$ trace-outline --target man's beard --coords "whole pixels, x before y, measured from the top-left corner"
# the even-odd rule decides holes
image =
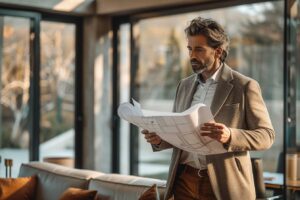
[[[194,73],[199,74],[203,73],[207,68],[207,65],[199,62],[200,61],[198,61],[194,59],[192,60],[191,61],[192,68],[194,72]]]

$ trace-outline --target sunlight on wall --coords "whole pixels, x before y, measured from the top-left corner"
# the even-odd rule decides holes
[[[67,11],[71,11],[73,10],[85,1],[86,0],[62,0],[60,3],[56,4],[53,8],[54,10]]]

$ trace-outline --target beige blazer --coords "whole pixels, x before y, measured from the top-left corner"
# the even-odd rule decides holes
[[[231,131],[231,139],[229,144],[225,147],[228,151],[227,153],[215,155],[206,156],[208,171],[213,190],[218,200],[235,200],[239,199],[248,200],[252,200],[256,198],[252,172],[252,168],[249,153],[250,150],[264,150],[270,148],[274,140],[275,133],[270,120],[267,109],[262,97],[259,85],[256,81],[241,74],[233,70],[225,64],[222,67],[220,77],[212,103],[211,108],[215,121],[226,125]],[[180,81],[178,86],[173,111],[176,112],[181,112],[190,107],[193,97],[197,87],[197,76],[194,74]],[[158,147],[153,147],[154,151],[158,151],[168,148],[173,148],[173,152],[169,171],[169,175],[167,183],[167,190],[165,195],[165,199],[169,199],[172,195],[172,190],[182,150],[178,149],[163,141]]]

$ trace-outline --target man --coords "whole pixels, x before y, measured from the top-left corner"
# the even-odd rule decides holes
[[[229,40],[223,28],[216,22],[210,19],[204,19],[200,17],[191,21],[189,25],[185,30],[188,42],[187,46],[189,53],[191,64],[194,74],[182,80],[178,86],[173,111],[176,112],[181,112],[198,103],[203,103],[210,106],[215,122],[206,123],[201,126],[201,135],[210,137],[222,143],[228,153],[204,156],[186,152],[171,145],[164,141],[154,133],[143,130],[147,142],[151,143],[155,151],[162,150],[168,148],[173,148],[172,160],[171,161],[165,199],[169,199],[173,194],[175,199],[209,199],[236,200],[240,199],[247,200],[251,200],[255,199],[255,191],[252,172],[252,168],[249,153],[250,150],[262,150],[270,148],[274,140],[275,134],[265,105],[262,97],[260,87],[256,81],[241,74],[233,70],[228,66],[224,62],[228,52]]]

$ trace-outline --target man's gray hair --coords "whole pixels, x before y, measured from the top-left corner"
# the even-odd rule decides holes
[[[206,19],[204,18],[198,17],[194,19],[193,19],[188,26],[188,27],[185,28],[185,32],[187,36],[193,36],[202,35],[206,37],[208,45],[213,48],[218,48],[218,47],[222,48],[223,52],[221,57],[220,58],[221,62],[224,62],[228,54],[229,50],[229,38],[220,24],[219,24],[215,21],[211,19]]]

